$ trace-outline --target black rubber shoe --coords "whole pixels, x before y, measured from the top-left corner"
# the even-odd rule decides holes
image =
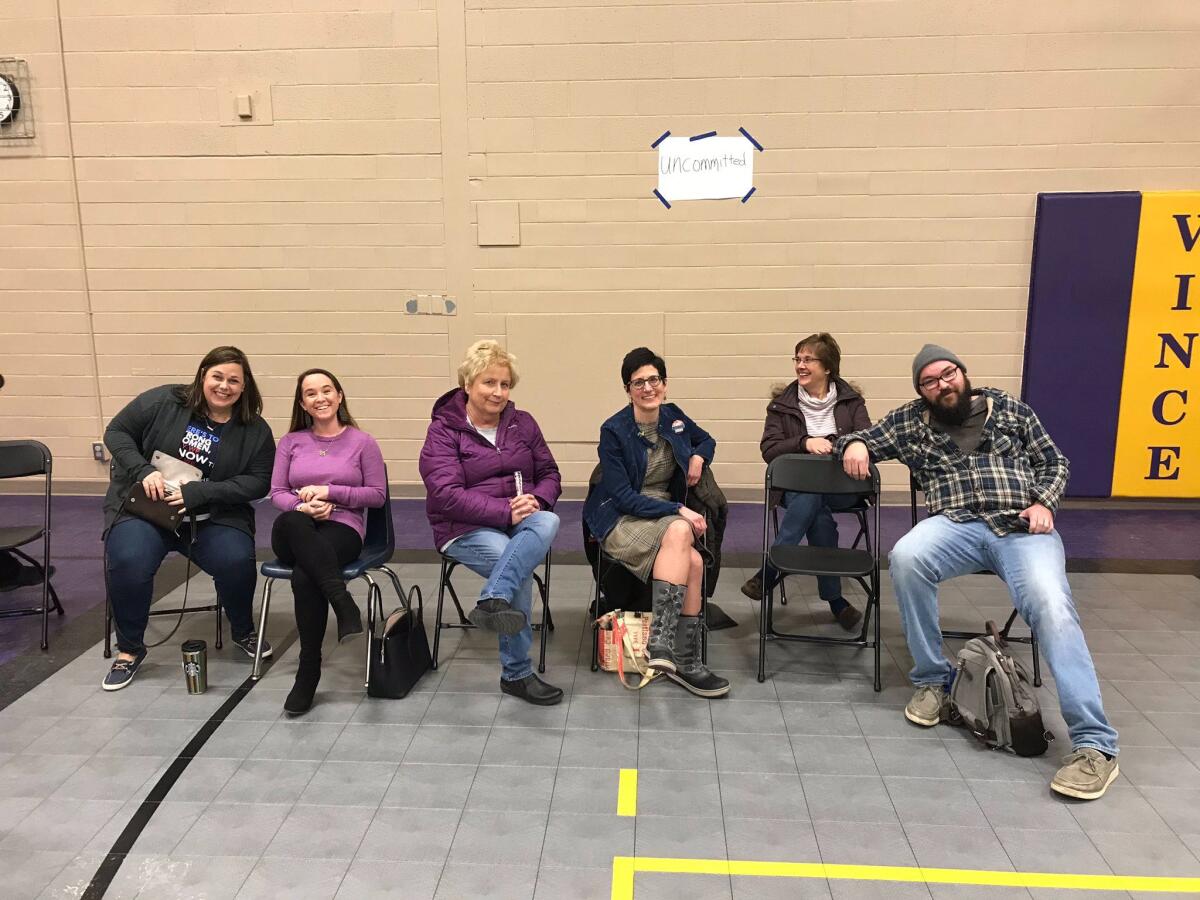
[[[535,674],[531,674],[522,679],[514,681],[500,680],[500,686],[502,693],[517,697],[535,705],[555,705],[562,700],[564,693],[561,689],[543,681]]]
[[[526,619],[523,613],[512,608],[509,602],[501,598],[488,598],[480,601],[467,617],[470,622],[481,629],[507,635],[519,634],[526,627]]]

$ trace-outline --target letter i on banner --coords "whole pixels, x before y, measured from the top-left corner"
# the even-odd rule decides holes
[[[1143,194],[1130,310],[1112,484],[1112,495],[1185,498],[1200,497],[1200,283],[1196,276],[1200,271],[1200,192],[1148,192]]]

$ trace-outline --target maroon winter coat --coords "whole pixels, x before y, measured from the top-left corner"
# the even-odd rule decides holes
[[[456,537],[483,526],[506,531],[512,527],[509,500],[516,495],[514,472],[522,472],[524,493],[534,494],[543,509],[551,509],[561,494],[561,480],[558,467],[534,418],[509,401],[500,417],[495,447],[474,429],[466,414],[466,393],[457,387],[440,397],[434,404],[431,423],[419,460],[419,470],[427,491],[427,513],[438,549]]]
[[[839,395],[833,409],[837,434],[810,436],[798,400],[798,382],[794,380],[768,404],[760,450],[764,461],[768,463],[780,455],[791,453],[807,453],[804,444],[807,437],[824,437],[830,439],[855,431],[869,428],[871,423],[864,400],[856,389],[841,378],[834,380]],[[778,503],[778,492],[773,492],[772,504]]]

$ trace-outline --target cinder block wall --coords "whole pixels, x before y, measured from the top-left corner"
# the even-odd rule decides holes
[[[907,0],[640,3],[593,0],[34,0],[0,6],[0,52],[29,60],[38,135],[32,142],[0,142],[0,367],[10,382],[0,399],[0,436],[39,436],[53,449],[62,487],[97,490],[107,474],[89,453],[106,420],[140,389],[189,377],[204,350],[233,341],[250,353],[276,430],[285,428],[295,373],[317,363],[340,373],[362,424],[381,439],[394,482],[417,484],[416,459],[432,399],[449,386],[463,347],[481,335],[510,339],[530,369],[513,398],[537,412],[572,485],[586,481],[600,417],[620,406],[619,349],[640,338],[666,352],[672,396],[719,438],[718,478],[750,497],[762,478],[757,442],[770,385],[791,378],[790,348],[799,335],[829,329],[843,341],[845,374],[863,387],[874,415],[912,397],[907,363],[925,339],[947,343],[967,359],[974,381],[1019,390],[1035,195],[1038,191],[1195,188],[1200,132],[1196,95],[1200,12],[1179,0],[996,3]],[[743,125],[762,143],[751,201],[679,202],[669,212],[653,196],[657,156],[648,146],[661,132],[734,134]],[[479,202],[518,201],[520,245],[480,247],[475,226]],[[239,125],[233,97],[252,95],[256,119]],[[451,296],[455,315],[426,314],[444,307],[419,295]],[[889,468],[888,485],[902,486],[903,472]]]

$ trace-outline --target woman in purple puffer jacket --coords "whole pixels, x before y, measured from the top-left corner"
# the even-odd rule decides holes
[[[562,490],[558,467],[535,420],[507,399],[518,378],[516,359],[492,339],[472,344],[458,370],[459,388],[446,393],[434,403],[431,423],[420,455],[419,469],[427,491],[427,511],[438,550],[485,578],[478,604],[467,616],[477,627],[498,633],[502,668],[501,691],[540,706],[561,702],[563,691],[537,678],[530,657],[533,572],[545,557],[560,525],[558,517],[551,511]]]

